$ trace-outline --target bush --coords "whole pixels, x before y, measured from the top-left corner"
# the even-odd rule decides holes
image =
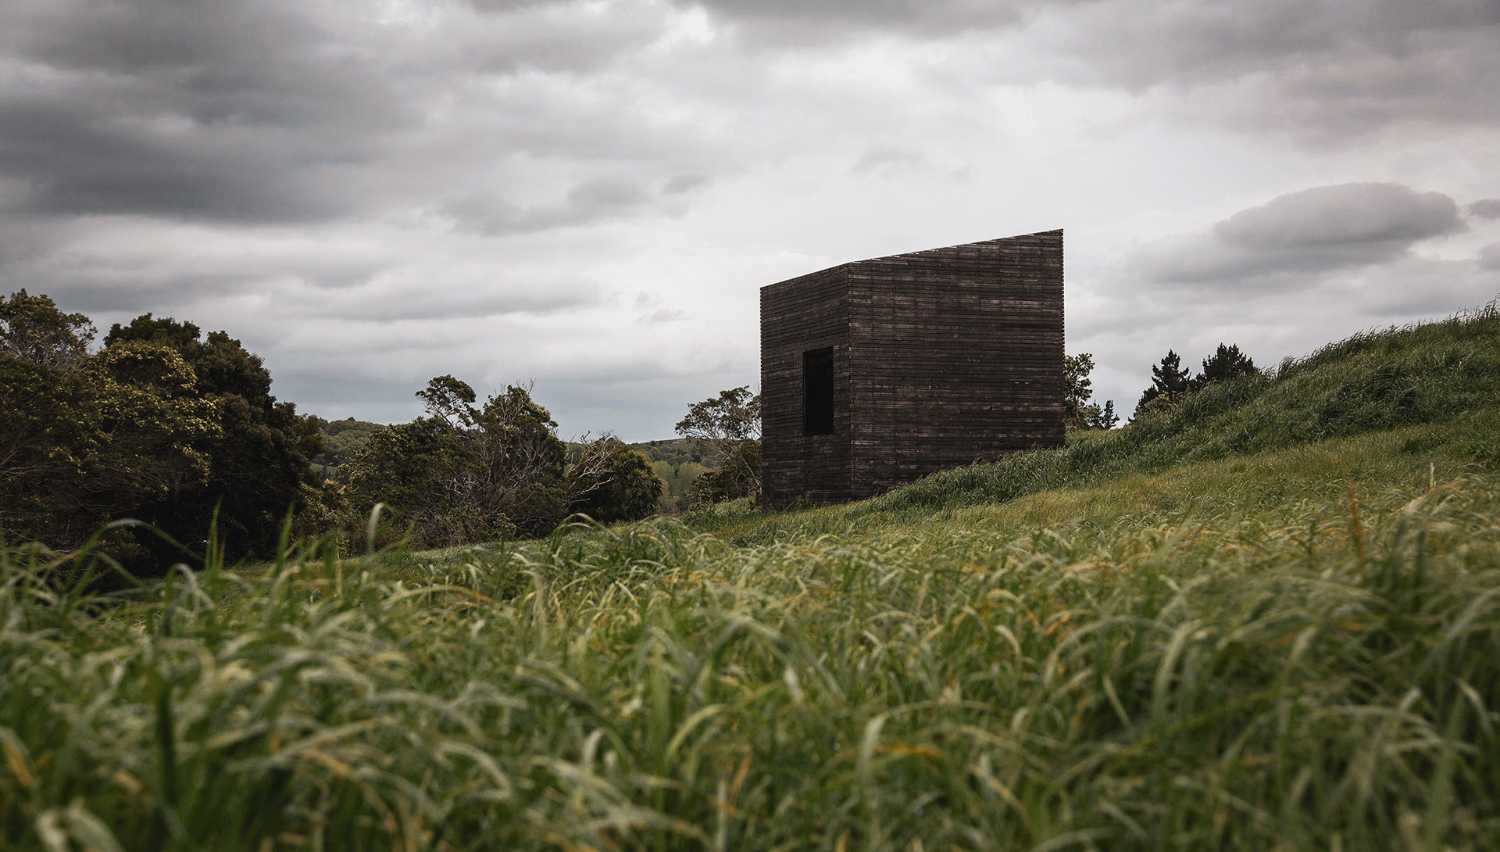
[[[375,432],[347,468],[351,503],[356,518],[365,518],[379,502],[392,507],[415,546],[439,547],[512,537],[546,535],[568,514],[568,496],[564,476],[565,448],[546,409],[534,402],[526,389],[513,386],[487,400],[483,407],[474,407],[475,394],[468,385],[450,376],[436,377],[420,395],[427,402],[428,416]]]
[[[606,437],[585,445],[577,451],[568,471],[567,483],[570,511],[586,515],[601,523],[639,520],[651,515],[659,506],[664,486],[647,457],[615,438]]]

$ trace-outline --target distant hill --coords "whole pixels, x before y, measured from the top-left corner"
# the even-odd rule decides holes
[[[334,475],[338,469],[352,459],[375,432],[387,425],[350,418],[330,421],[316,418],[325,442],[325,451],[314,458],[312,464],[325,478]]]
[[[663,509],[669,512],[681,510],[694,481],[707,470],[701,445],[688,439],[676,438],[633,443],[628,446],[645,454],[652,462],[653,469],[662,480],[665,486],[662,502]]]

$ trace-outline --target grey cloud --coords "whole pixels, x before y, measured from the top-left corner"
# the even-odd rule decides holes
[[[252,139],[209,131],[185,138],[178,130],[96,113],[88,108],[0,98],[0,171],[16,176],[27,186],[19,206],[22,211],[49,214],[90,214],[133,213],[185,219],[216,219],[234,221],[311,221],[350,209],[311,163],[300,162],[296,151],[277,151],[273,141],[260,148]]]
[[[368,320],[386,323],[456,318],[490,318],[500,316],[555,314],[596,305],[601,301],[598,288],[590,283],[578,281],[542,282],[508,282],[503,280],[486,283],[459,280],[450,272],[415,269],[384,276],[358,289],[329,298],[308,299],[308,307],[300,315],[353,320]],[[440,277],[444,287],[432,287],[430,282]]]
[[[657,210],[660,197],[640,182],[608,178],[595,178],[575,184],[559,201],[522,208],[503,199],[479,195],[470,195],[448,202],[439,213],[461,228],[489,235],[529,233],[599,223]]]
[[[1467,215],[1474,218],[1487,219],[1500,219],[1500,198],[1478,200],[1470,204],[1466,209]]]
[[[501,155],[529,151],[545,157],[592,156],[663,161],[693,144],[686,134],[639,120],[628,101],[599,95],[576,81],[549,81],[544,74],[594,72],[660,36],[667,7],[619,3],[595,9],[580,3],[513,4],[489,17],[452,4],[422,4],[417,21],[394,24],[340,3],[215,0],[195,5],[149,0],[101,6],[76,0],[17,0],[0,11],[0,181],[18,182],[24,192],[8,206],[32,214],[128,213],[184,220],[272,223],[354,218],[409,204],[425,179],[449,180],[460,170],[482,171]],[[541,73],[531,86],[496,85],[494,81]],[[486,149],[473,145],[476,132],[486,139]]]
[[[1236,213],[1205,232],[1161,240],[1143,249],[1133,261],[1147,280],[1163,283],[1237,284],[1252,278],[1286,286],[1310,284],[1308,276],[1336,269],[1372,265],[1403,257],[1415,242],[1463,230],[1455,201],[1439,192],[1418,193],[1405,186],[1387,183],[1353,183],[1320,187],[1282,195],[1265,204]]]
[[[769,29],[781,38],[797,41],[822,38],[846,38],[851,34],[879,30],[888,30],[936,35],[1008,25],[1017,22],[1033,3],[1022,0],[1011,2],[1004,0],[703,0],[697,4],[723,19]]]
[[[643,49],[661,36],[664,10],[649,3],[612,3],[601,6],[578,2],[508,2],[475,4],[476,9],[503,17],[500,26],[454,27],[433,50],[448,54],[463,67],[486,73],[501,73],[530,68],[552,71],[583,72],[605,67],[622,56]]]
[[[869,175],[920,167],[927,164],[927,159],[921,152],[906,148],[891,146],[883,146],[867,149],[851,167],[851,173],[858,175]]]
[[[1494,243],[1483,248],[1478,255],[1478,264],[1482,269],[1500,270],[1500,243]]]
[[[679,308],[664,306],[652,311],[644,317],[644,321],[649,324],[656,324],[682,321],[688,317],[687,312]]]
[[[663,184],[661,191],[663,195],[679,195],[689,193],[704,188],[712,182],[713,178],[708,175],[700,173],[683,173],[674,175]]]
[[[1456,204],[1450,197],[1436,192],[1418,193],[1405,186],[1391,183],[1352,183],[1313,188],[1277,197],[1265,205],[1241,211],[1215,226],[1216,235],[1228,242],[1258,250],[1275,250],[1334,245],[1376,244],[1405,247],[1413,242],[1462,229]]]
[[[1047,81],[1164,96],[1167,109],[1184,117],[1258,133],[1274,130],[1320,146],[1357,140],[1396,126],[1490,126],[1500,121],[1500,50],[1500,4],[1492,0],[1279,0],[1140,3],[1133,0],[953,2],[826,0],[706,0],[703,7],[727,21],[750,27],[772,47],[801,48],[806,42],[843,43],[876,33],[897,41],[948,39],[964,49],[951,51],[950,85],[969,86],[978,78],[1006,84]]]
[[[1047,12],[1034,37],[1039,50],[1036,61],[1062,79],[1096,86],[1140,91],[1157,87],[1186,97],[1176,108],[1184,115],[1260,133],[1273,129],[1319,145],[1358,140],[1393,126],[1487,126],[1500,121],[1500,102],[1490,94],[1500,88],[1500,51],[1493,50],[1500,33],[1500,5],[1490,0],[1438,0],[1416,4],[1398,0],[1270,0],[1252,3],[1226,2],[1147,4],[1104,2]]]

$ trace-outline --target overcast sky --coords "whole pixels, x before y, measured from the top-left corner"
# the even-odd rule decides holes
[[[277,395],[321,416],[400,421],[418,413],[414,392],[433,374],[454,373],[484,392],[530,380],[567,435],[611,430],[628,439],[667,437],[688,403],[731,385],[758,383],[758,287],[844,261],[1060,227],[1066,229],[1068,351],[1095,353],[1097,391],[1129,414],[1156,360],[1170,345],[1195,365],[1219,340],[1237,342],[1264,366],[1359,329],[1446,315],[1500,296],[1500,0],[1268,0],[1223,2],[856,0],[466,0],[156,2],[152,0],[3,0],[0,4],[0,289],[41,291],[106,325],[148,310],[227,330],[268,361]]]

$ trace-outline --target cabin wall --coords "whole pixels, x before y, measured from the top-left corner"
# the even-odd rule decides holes
[[[1016,450],[1060,445],[1063,441],[1063,237],[1060,230],[863,261],[848,265],[848,396],[855,415],[851,432],[850,497],[871,496],[938,470],[994,458]]]
[[[845,501],[850,495],[849,466],[850,405],[849,383],[849,318],[844,267],[836,267],[761,288],[760,294],[761,344],[761,386],[763,421],[763,501],[770,507],[782,506],[799,499],[821,502]],[[803,355],[807,351],[827,347],[833,350],[833,430],[831,434],[803,435]]]

